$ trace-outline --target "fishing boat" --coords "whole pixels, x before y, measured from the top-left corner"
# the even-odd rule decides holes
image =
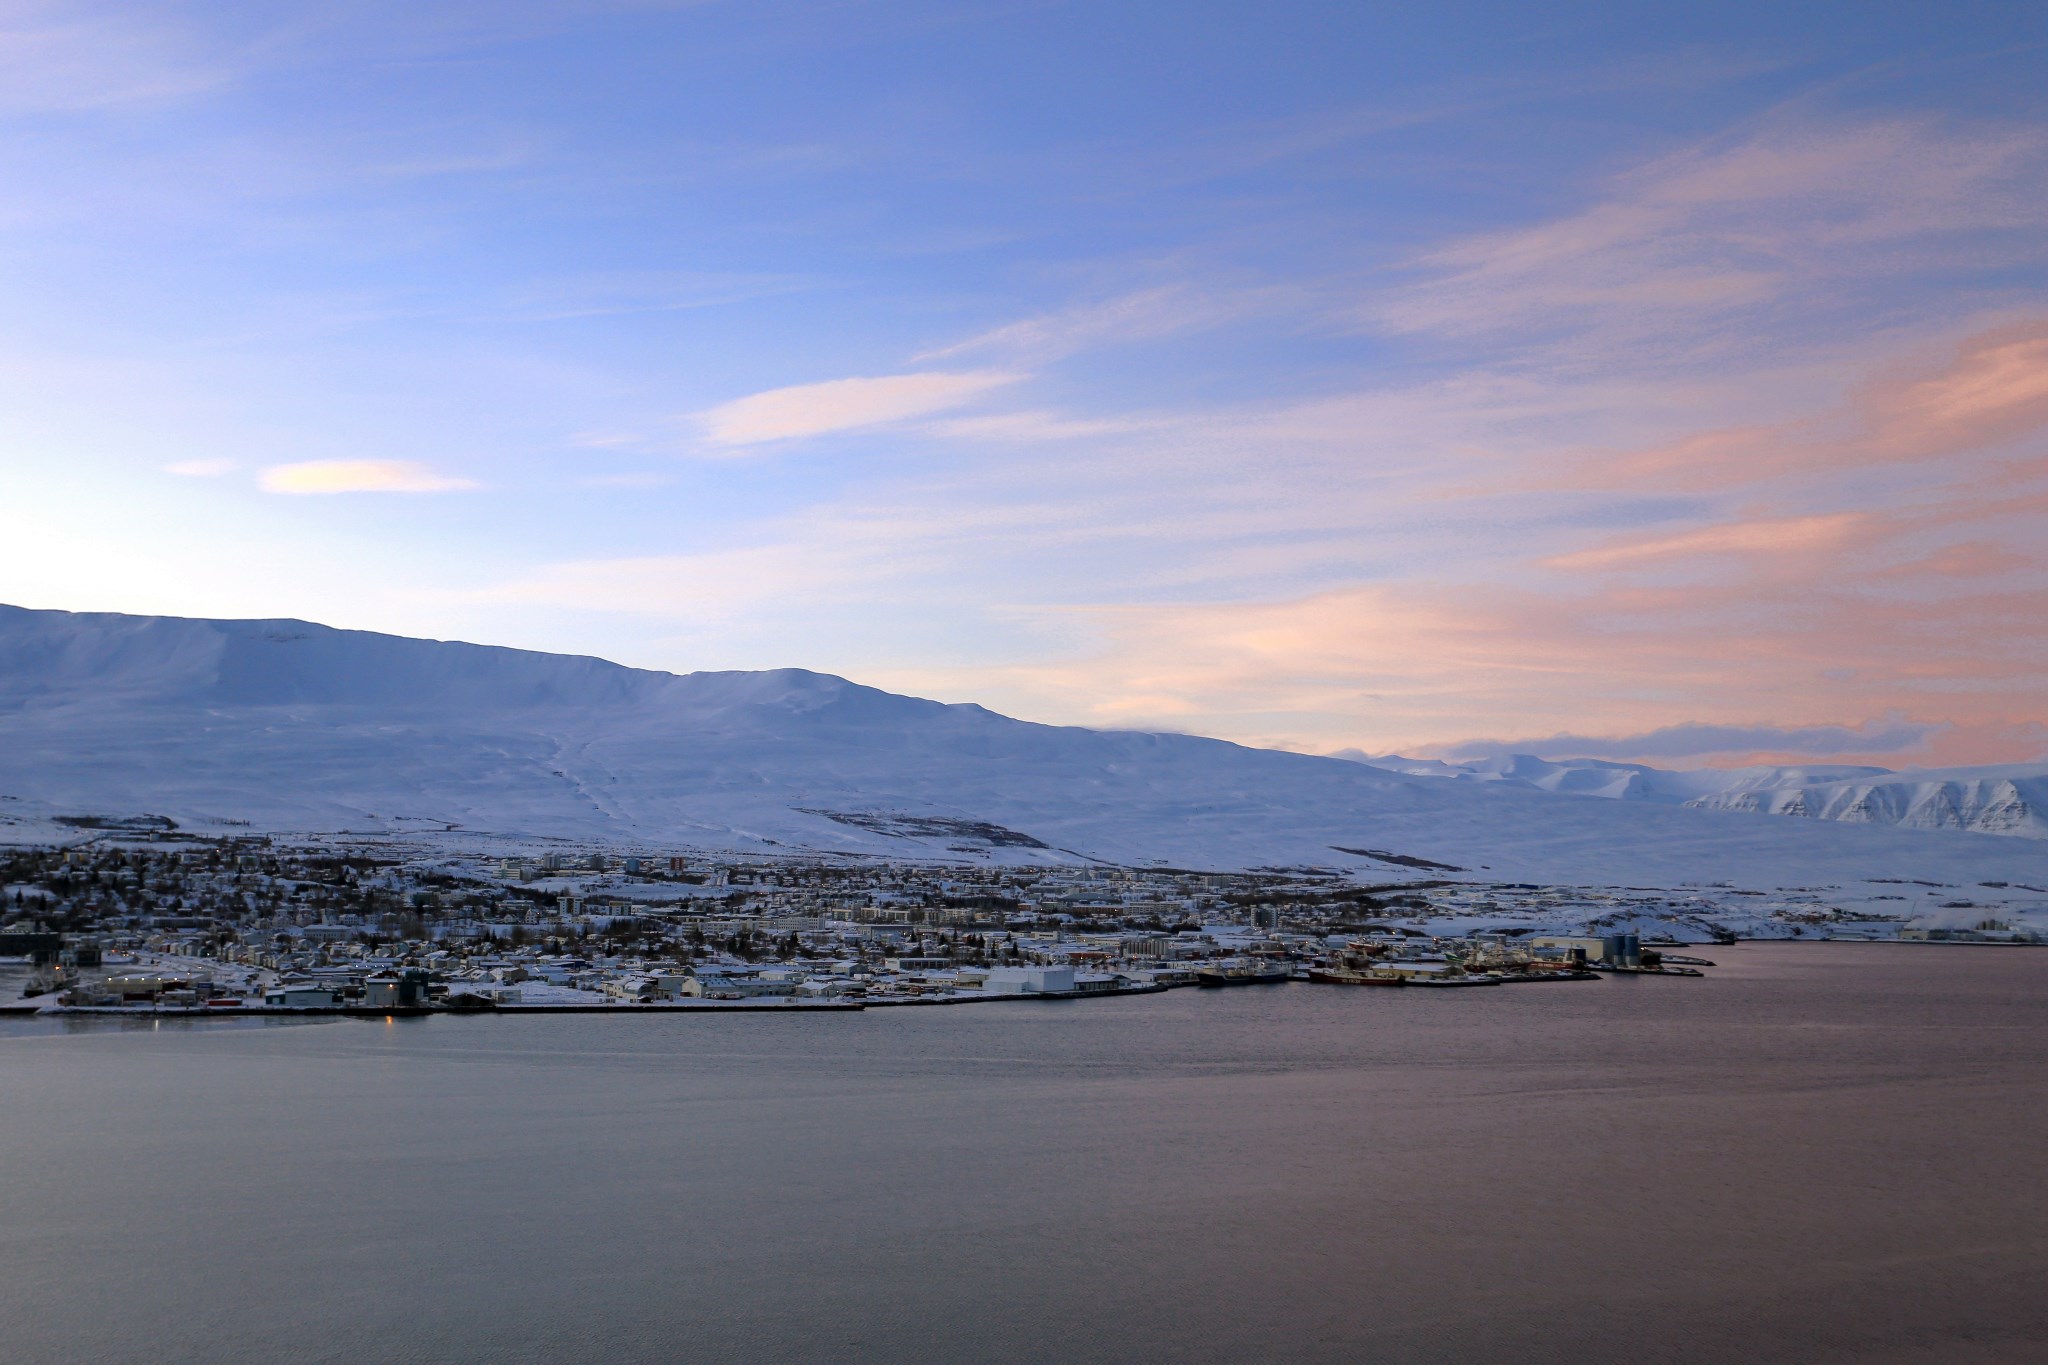
[[[1502,978],[1489,972],[1470,970],[1459,961],[1440,956],[1419,957],[1389,956],[1374,948],[1352,948],[1338,953],[1330,962],[1312,967],[1308,979],[1319,983],[1339,985],[1441,987],[1483,986],[1502,984]]]
[[[1197,986],[1214,987],[1271,984],[1292,980],[1292,967],[1286,963],[1273,963],[1249,961],[1221,963],[1199,969],[1197,973]]]
[[[1307,977],[1312,983],[1366,986],[1401,986],[1405,984],[1404,975],[1373,968],[1361,968],[1349,966],[1311,967]]]

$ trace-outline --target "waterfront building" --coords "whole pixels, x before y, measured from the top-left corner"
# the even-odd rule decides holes
[[[266,1006],[292,1008],[330,1008],[338,1004],[338,996],[332,987],[312,981],[288,981],[265,990],[263,1001]]]
[[[1602,962],[1612,966],[1638,967],[1642,965],[1639,935],[1628,933],[1597,936],[1541,936],[1530,939],[1530,948],[1541,954],[1547,950],[1559,953],[1573,961]]]
[[[787,980],[766,980],[753,973],[730,972],[711,969],[695,969],[681,985],[679,994],[696,998],[716,998],[735,999],[795,995],[799,982]]]
[[[985,981],[985,989],[994,994],[1041,994],[1070,992],[1075,989],[1075,970],[1070,966],[1021,966],[990,968]]]
[[[423,969],[411,968],[400,971],[382,971],[365,978],[363,1004],[369,1008],[410,1008],[426,1006],[429,999],[428,989],[430,974]]]

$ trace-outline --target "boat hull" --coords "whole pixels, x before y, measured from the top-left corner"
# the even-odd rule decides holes
[[[1312,969],[1307,976],[1309,980],[1316,983],[1358,986],[1398,987],[1407,984],[1406,979],[1397,975],[1380,975],[1349,971]]]
[[[1200,987],[1213,988],[1233,986],[1266,985],[1283,983],[1292,979],[1292,972],[1283,971],[1268,973],[1249,973],[1240,975],[1221,972],[1198,972],[1196,984]]]

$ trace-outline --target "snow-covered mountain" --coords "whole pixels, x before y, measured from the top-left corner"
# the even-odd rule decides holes
[[[1883,775],[1781,782],[1773,785],[1731,789],[1699,797],[1688,803],[1697,807],[1929,829],[1955,830],[2048,839],[2048,765],[2008,765],[1940,770],[1914,770]]]
[[[1540,791],[1849,822],[2048,839],[2048,763],[1905,771],[1855,765],[1798,765],[1678,770],[1592,759],[1547,759],[1525,754],[1507,754],[1460,762],[1370,755],[1347,749],[1336,756],[1389,771],[1416,776],[1505,784]]]
[[[1547,883],[1803,882],[1922,877],[1959,885],[1986,879],[2048,883],[2048,846],[1688,809],[1657,801],[1566,800],[1513,782],[1444,782],[1332,758],[1262,750],[1186,735],[1094,731],[1021,722],[975,707],[908,698],[803,670],[672,675],[582,658],[344,631],[293,621],[215,621],[0,609],[0,837],[28,838],[69,821],[152,814],[191,828],[324,832],[447,829],[520,839],[565,839],[647,847],[843,852],[990,862],[1095,860],[1201,868],[1320,864],[1394,878],[1452,874]]]
[[[1684,805],[1727,793],[1778,789],[1806,783],[1889,776],[1890,769],[1844,765],[1761,766],[1730,769],[1667,770],[1645,765],[1593,759],[1546,759],[1532,755],[1509,753],[1462,761],[1367,755],[1357,750],[1343,750],[1334,756],[1409,775],[1509,784],[1549,792]]]

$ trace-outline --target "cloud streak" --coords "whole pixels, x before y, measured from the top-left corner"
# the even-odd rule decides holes
[[[233,460],[215,458],[178,461],[163,467],[163,472],[181,477],[202,478],[219,478],[234,472],[239,467]]]
[[[1922,464],[1975,453],[1995,453],[2048,429],[2048,319],[2034,315],[1968,334],[1941,348],[1922,347],[1919,354],[1893,358],[1854,384],[1838,403],[1785,421],[1714,428],[1643,448],[1585,453],[1529,472],[1525,487],[1660,487],[1686,490],[1756,483],[1853,469]]]
[[[189,38],[145,13],[104,14],[74,5],[9,5],[0,34],[0,114],[72,114],[185,99],[218,89],[230,80],[231,71],[197,53]]]
[[[1128,292],[1104,300],[1084,302],[998,326],[964,340],[917,355],[917,364],[975,354],[994,354],[1040,364],[1101,347],[1153,341],[1215,327],[1279,306],[1286,291],[1273,288],[1224,291],[1177,283]]]
[[[1923,122],[1896,120],[1838,127],[1779,126],[1730,145],[1679,152],[1615,179],[1602,199],[1579,212],[1537,225],[1478,235],[1420,254],[1412,263],[1423,278],[1371,310],[1377,321],[1400,331],[1474,338],[1592,338],[1603,356],[1624,345],[1639,350],[1636,359],[1758,342],[1758,330],[1724,331],[1729,316],[1874,280],[1894,288],[1903,272],[2025,259],[2039,249],[2006,237],[2024,233],[2039,216],[2047,141],[2034,129],[1954,130]]]
[[[439,474],[426,466],[415,462],[378,460],[331,460],[278,465],[263,470],[258,481],[266,492],[290,495],[325,495],[355,493],[434,493],[467,490],[478,486],[474,481]]]
[[[1614,572],[1684,561],[1731,558],[1753,561],[1794,556],[1805,557],[1837,550],[1849,542],[1866,523],[1866,518],[1854,512],[1801,517],[1763,518],[1712,525],[1679,534],[1645,539],[1624,539],[1593,548],[1552,556],[1539,562],[1545,567],[1564,570]]]
[[[901,422],[959,408],[996,389],[1018,382],[1024,376],[998,371],[924,372],[875,377],[858,377],[774,389],[724,403],[703,413],[700,420],[708,440],[719,446],[743,446],[798,439]]]

